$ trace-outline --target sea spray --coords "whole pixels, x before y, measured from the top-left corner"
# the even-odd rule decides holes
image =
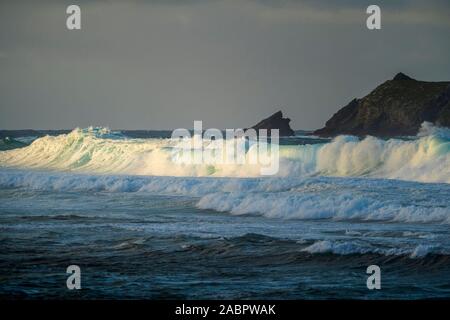
[[[261,164],[236,164],[220,163],[180,164],[173,161],[173,151],[179,141],[175,139],[131,139],[124,136],[101,128],[75,129],[70,133],[57,136],[48,136],[37,139],[27,147],[0,152],[0,167],[7,167],[45,169],[100,174],[117,174],[167,176],[256,177],[261,176]],[[279,158],[280,164],[277,176],[284,177],[297,177],[324,176],[387,178],[394,179],[427,182],[439,182],[450,183],[450,136],[447,129],[433,129],[426,124],[418,137],[406,140],[398,139],[384,140],[369,136],[363,139],[351,136],[338,136],[328,143],[305,145],[279,145]],[[251,146],[246,151],[247,158],[254,151]]]

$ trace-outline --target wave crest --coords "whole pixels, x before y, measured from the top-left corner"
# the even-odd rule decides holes
[[[0,166],[7,167],[33,168],[94,173],[103,173],[145,175],[186,176],[244,177],[257,177],[261,171],[259,165],[243,164],[178,164],[173,161],[173,149],[176,145],[176,141],[169,139],[130,139],[117,132],[112,132],[108,129],[91,127],[87,129],[75,129],[70,133],[57,136],[47,136],[37,139],[27,147],[0,152]],[[327,176],[387,178],[426,182],[441,182],[450,183],[450,129],[437,128],[425,123],[417,138],[408,140],[394,139],[384,140],[369,136],[363,139],[351,136],[338,136],[328,143],[305,145],[280,145],[280,169],[277,175],[285,177]]]
[[[200,209],[228,212],[235,215],[255,214],[269,218],[312,220],[321,219],[339,221],[383,221],[397,223],[417,223],[450,224],[450,212],[448,208],[448,200],[450,196],[449,185],[431,184],[422,184],[389,180],[357,179],[347,179],[319,177],[303,179],[291,178],[259,178],[245,179],[223,178],[209,179],[201,178],[119,176],[102,175],[96,176],[80,174],[55,173],[8,170],[0,170],[0,188],[25,188],[41,190],[99,192],[135,192],[155,194],[187,196],[192,199],[192,205]]]

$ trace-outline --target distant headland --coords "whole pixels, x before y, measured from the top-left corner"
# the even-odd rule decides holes
[[[323,128],[316,130],[313,134],[326,137],[342,134],[348,134],[360,136],[364,135],[385,136],[399,136],[416,135],[423,121],[428,121],[440,126],[450,126],[450,82],[429,82],[416,80],[402,73],[398,73],[394,78],[383,83],[363,98],[353,100],[337,112],[328,120]]]
[[[450,81],[434,82],[419,81],[399,72],[393,79],[384,82],[363,98],[353,100],[334,114],[326,123],[324,127],[313,132],[312,134],[324,137],[330,137],[342,134],[361,136],[370,135],[383,137],[392,136],[403,136],[416,135],[423,122],[427,121],[439,126],[450,127]],[[251,128],[258,129],[279,129],[280,136],[291,136],[296,134],[289,124],[290,118],[284,118],[281,110],[268,117]]]

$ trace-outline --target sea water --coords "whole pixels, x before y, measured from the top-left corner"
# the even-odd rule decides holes
[[[245,165],[175,165],[170,158],[174,143],[166,134],[136,137],[100,128],[77,129],[67,134],[30,139],[24,136],[16,146],[9,140],[8,149],[0,152],[0,295],[4,297],[35,298],[128,298],[171,299],[175,298],[246,299],[325,299],[348,298],[365,299],[396,298],[405,299],[450,297],[450,136],[448,130],[425,125],[419,136],[399,139],[358,138],[344,135],[328,140],[307,136],[282,139],[280,147],[280,172],[274,177],[260,177],[258,167]],[[67,290],[65,268],[74,264],[81,268],[81,290]],[[369,290],[366,285],[368,265],[378,265],[381,270],[381,290]]]

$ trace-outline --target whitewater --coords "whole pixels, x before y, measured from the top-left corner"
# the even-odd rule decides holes
[[[100,174],[123,174],[132,175],[210,177],[256,177],[260,175],[260,166],[252,164],[181,164],[174,161],[178,141],[173,139],[130,139],[118,132],[111,132],[107,128],[74,129],[71,133],[57,136],[45,136],[34,141],[27,147],[0,152],[0,167],[9,167],[54,170]],[[434,127],[428,123],[424,123],[418,137],[409,140],[395,139],[384,140],[369,136],[363,139],[352,136],[338,136],[330,142],[314,144],[294,145],[281,145],[278,176],[283,177],[299,177],[320,176],[384,178],[413,181],[450,183],[450,129]],[[258,143],[250,140],[246,145],[246,156],[249,157],[257,152]],[[204,148],[208,148],[207,144],[219,143],[216,141],[205,142]]]
[[[55,136],[23,137],[5,140],[5,150],[0,152],[0,272],[3,280],[0,295],[37,298],[44,297],[71,298],[54,276],[70,264],[81,263],[88,278],[80,298],[184,298],[247,299],[350,298],[450,298],[450,130],[425,123],[417,136],[386,139],[371,137],[338,136],[332,139],[305,136],[281,139],[279,147],[279,172],[273,176],[261,176],[259,166],[252,164],[182,164],[172,161],[178,157],[177,140],[162,137],[132,138],[121,132],[92,127]],[[365,269],[372,264],[380,265],[383,273],[383,290],[375,293],[365,288]],[[247,157],[257,152],[258,142],[246,140],[244,146]],[[205,142],[204,148],[221,141]],[[237,139],[225,142],[235,145]]]

